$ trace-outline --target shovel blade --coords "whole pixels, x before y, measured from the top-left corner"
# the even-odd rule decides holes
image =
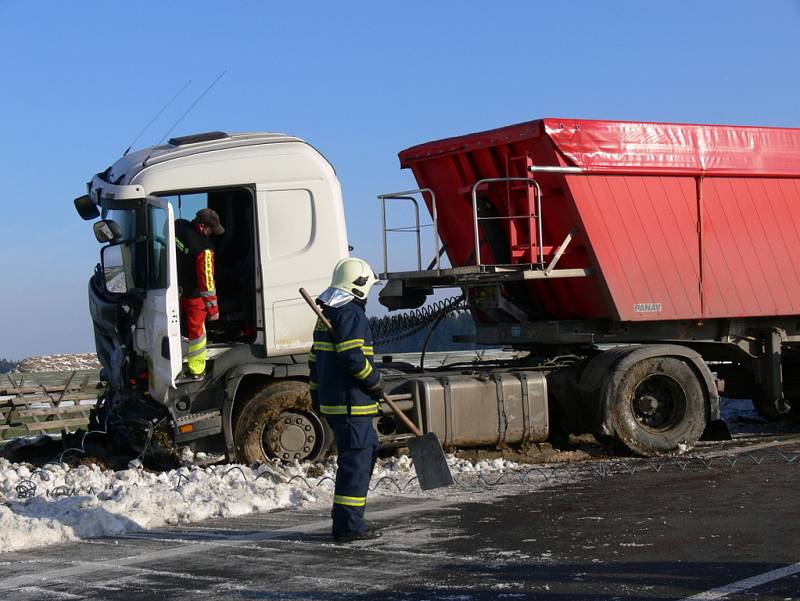
[[[435,433],[430,432],[408,441],[408,447],[413,461],[420,486],[422,490],[429,490],[453,485],[454,481],[450,472],[443,449]]]

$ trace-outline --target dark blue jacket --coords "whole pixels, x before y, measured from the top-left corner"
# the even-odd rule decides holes
[[[309,357],[311,394],[314,405],[322,414],[332,415],[372,416],[379,412],[379,404],[366,392],[382,383],[380,373],[373,365],[373,338],[363,306],[354,300],[340,307],[321,306],[323,313],[331,323],[336,333],[336,340],[319,319],[315,327],[313,347]]]

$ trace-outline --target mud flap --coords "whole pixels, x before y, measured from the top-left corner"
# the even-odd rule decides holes
[[[731,440],[732,438],[729,428],[723,419],[709,421],[700,439],[706,441],[714,441]]]

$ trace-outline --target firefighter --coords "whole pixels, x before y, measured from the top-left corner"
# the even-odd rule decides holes
[[[189,342],[187,357],[188,377],[199,380],[205,376],[206,354],[206,334],[205,321],[215,321],[220,317],[215,286],[215,267],[214,248],[209,236],[224,233],[218,214],[210,208],[205,208],[198,211],[194,220],[177,219],[175,223],[176,241],[178,261],[178,278],[181,291],[180,308],[186,324],[186,332]]]
[[[377,278],[368,263],[358,258],[344,258],[335,266],[330,287],[319,296],[317,303],[333,327],[335,338],[319,319],[316,324],[312,351],[309,357],[311,394],[315,409],[324,416],[335,434],[338,457],[332,516],[332,533],[335,541],[340,543],[379,537],[381,532],[363,519],[367,493],[379,446],[372,419],[380,412],[379,401],[383,394],[381,373],[373,364],[373,338],[365,311],[367,297]]]

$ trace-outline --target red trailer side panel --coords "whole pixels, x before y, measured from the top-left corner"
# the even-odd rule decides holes
[[[567,180],[582,223],[582,228],[589,240],[599,271],[614,301],[616,318],[624,321],[697,318],[701,310],[695,185],[692,178],[623,176],[569,176]]]
[[[548,263],[565,234],[574,228],[577,234],[558,266],[592,268],[590,277],[535,280],[513,291],[519,301],[540,307],[532,319],[612,318],[624,321],[696,319],[800,314],[800,129],[557,119],[545,119],[416,146],[399,153],[402,167],[411,167],[420,186],[433,188],[439,200],[439,230],[453,265],[474,264],[474,241],[469,190],[482,178],[533,177],[542,185],[543,240],[532,239],[511,219],[492,237],[485,221],[481,226],[481,255],[485,263],[528,263],[540,244]],[[514,215],[526,212],[524,186],[490,184],[481,189],[486,214]],[[529,173],[528,166],[579,166],[583,175]]]
[[[735,317],[761,315],[783,315],[800,313],[800,267],[795,263],[800,254],[800,191],[797,180],[758,178],[706,178],[702,190],[704,257],[704,271],[707,275],[705,286],[705,312],[708,317]]]

